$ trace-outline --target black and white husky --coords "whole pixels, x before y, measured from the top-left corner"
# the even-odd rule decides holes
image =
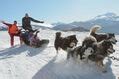
[[[97,43],[96,39],[92,36],[88,36],[90,37],[87,37],[83,40],[82,45],[77,47],[73,50],[68,52],[67,59],[69,59],[71,57],[76,58],[80,57],[80,60],[85,59],[87,59],[88,56],[92,54],[96,51],[96,47],[95,43]]]
[[[113,33],[102,33],[104,34],[100,33],[97,33],[95,32],[101,28],[101,26],[96,25],[94,26],[90,29],[90,35],[94,36],[98,42],[99,42],[103,40],[109,40],[114,44],[116,44],[117,40],[116,41],[115,34]]]

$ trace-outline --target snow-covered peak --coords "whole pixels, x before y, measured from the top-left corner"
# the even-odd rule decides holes
[[[118,17],[117,19],[118,16],[114,13],[107,13],[105,14],[99,15],[94,18],[93,20],[103,19],[106,20],[110,20],[115,21],[119,19]]]
[[[107,13],[103,15],[105,15],[105,16],[109,17],[113,17],[118,16],[114,13]]]
[[[58,26],[59,25],[66,24],[62,22],[58,22],[56,23],[52,23],[53,26]]]

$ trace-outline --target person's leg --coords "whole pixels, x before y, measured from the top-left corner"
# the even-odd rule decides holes
[[[11,46],[14,46],[14,35],[12,34],[10,34],[10,40]]]

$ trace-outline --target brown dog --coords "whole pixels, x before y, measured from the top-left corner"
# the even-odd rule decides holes
[[[58,54],[58,49],[61,48],[66,51],[68,51],[68,48],[71,49],[75,46],[76,46],[78,41],[76,37],[76,35],[72,35],[65,37],[61,37],[61,32],[57,32],[56,35],[55,39],[54,46]]]

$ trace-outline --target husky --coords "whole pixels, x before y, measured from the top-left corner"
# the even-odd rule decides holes
[[[79,56],[80,56],[80,60],[85,59],[87,59],[88,56],[92,54],[96,51],[96,47],[95,43],[97,43],[97,41],[93,36],[89,36],[87,37],[83,40],[82,45],[75,48],[74,49],[74,50],[68,52],[67,58],[68,60],[71,56],[75,59]]]
[[[71,49],[75,46],[76,46],[78,41],[76,37],[76,35],[72,35],[65,37],[61,37],[61,32],[57,32],[56,35],[55,39],[54,46],[58,54],[58,50],[61,48],[66,51],[70,50]]]
[[[91,35],[95,37],[98,43],[99,42],[103,40],[109,40],[114,44],[116,44],[117,40],[116,41],[115,34],[113,33],[106,33],[100,34],[102,33],[96,33],[97,30],[101,29],[101,26],[96,25],[94,26],[90,29],[90,34],[88,35]]]
[[[107,57],[111,54],[115,52],[115,51],[112,44],[110,40],[104,40],[102,41],[97,43],[96,46],[96,51],[92,54],[88,56],[88,59],[95,62],[97,66],[101,68],[102,70],[102,72],[107,72],[106,68],[105,70],[105,65],[103,63],[103,59],[104,61],[105,57]]]

